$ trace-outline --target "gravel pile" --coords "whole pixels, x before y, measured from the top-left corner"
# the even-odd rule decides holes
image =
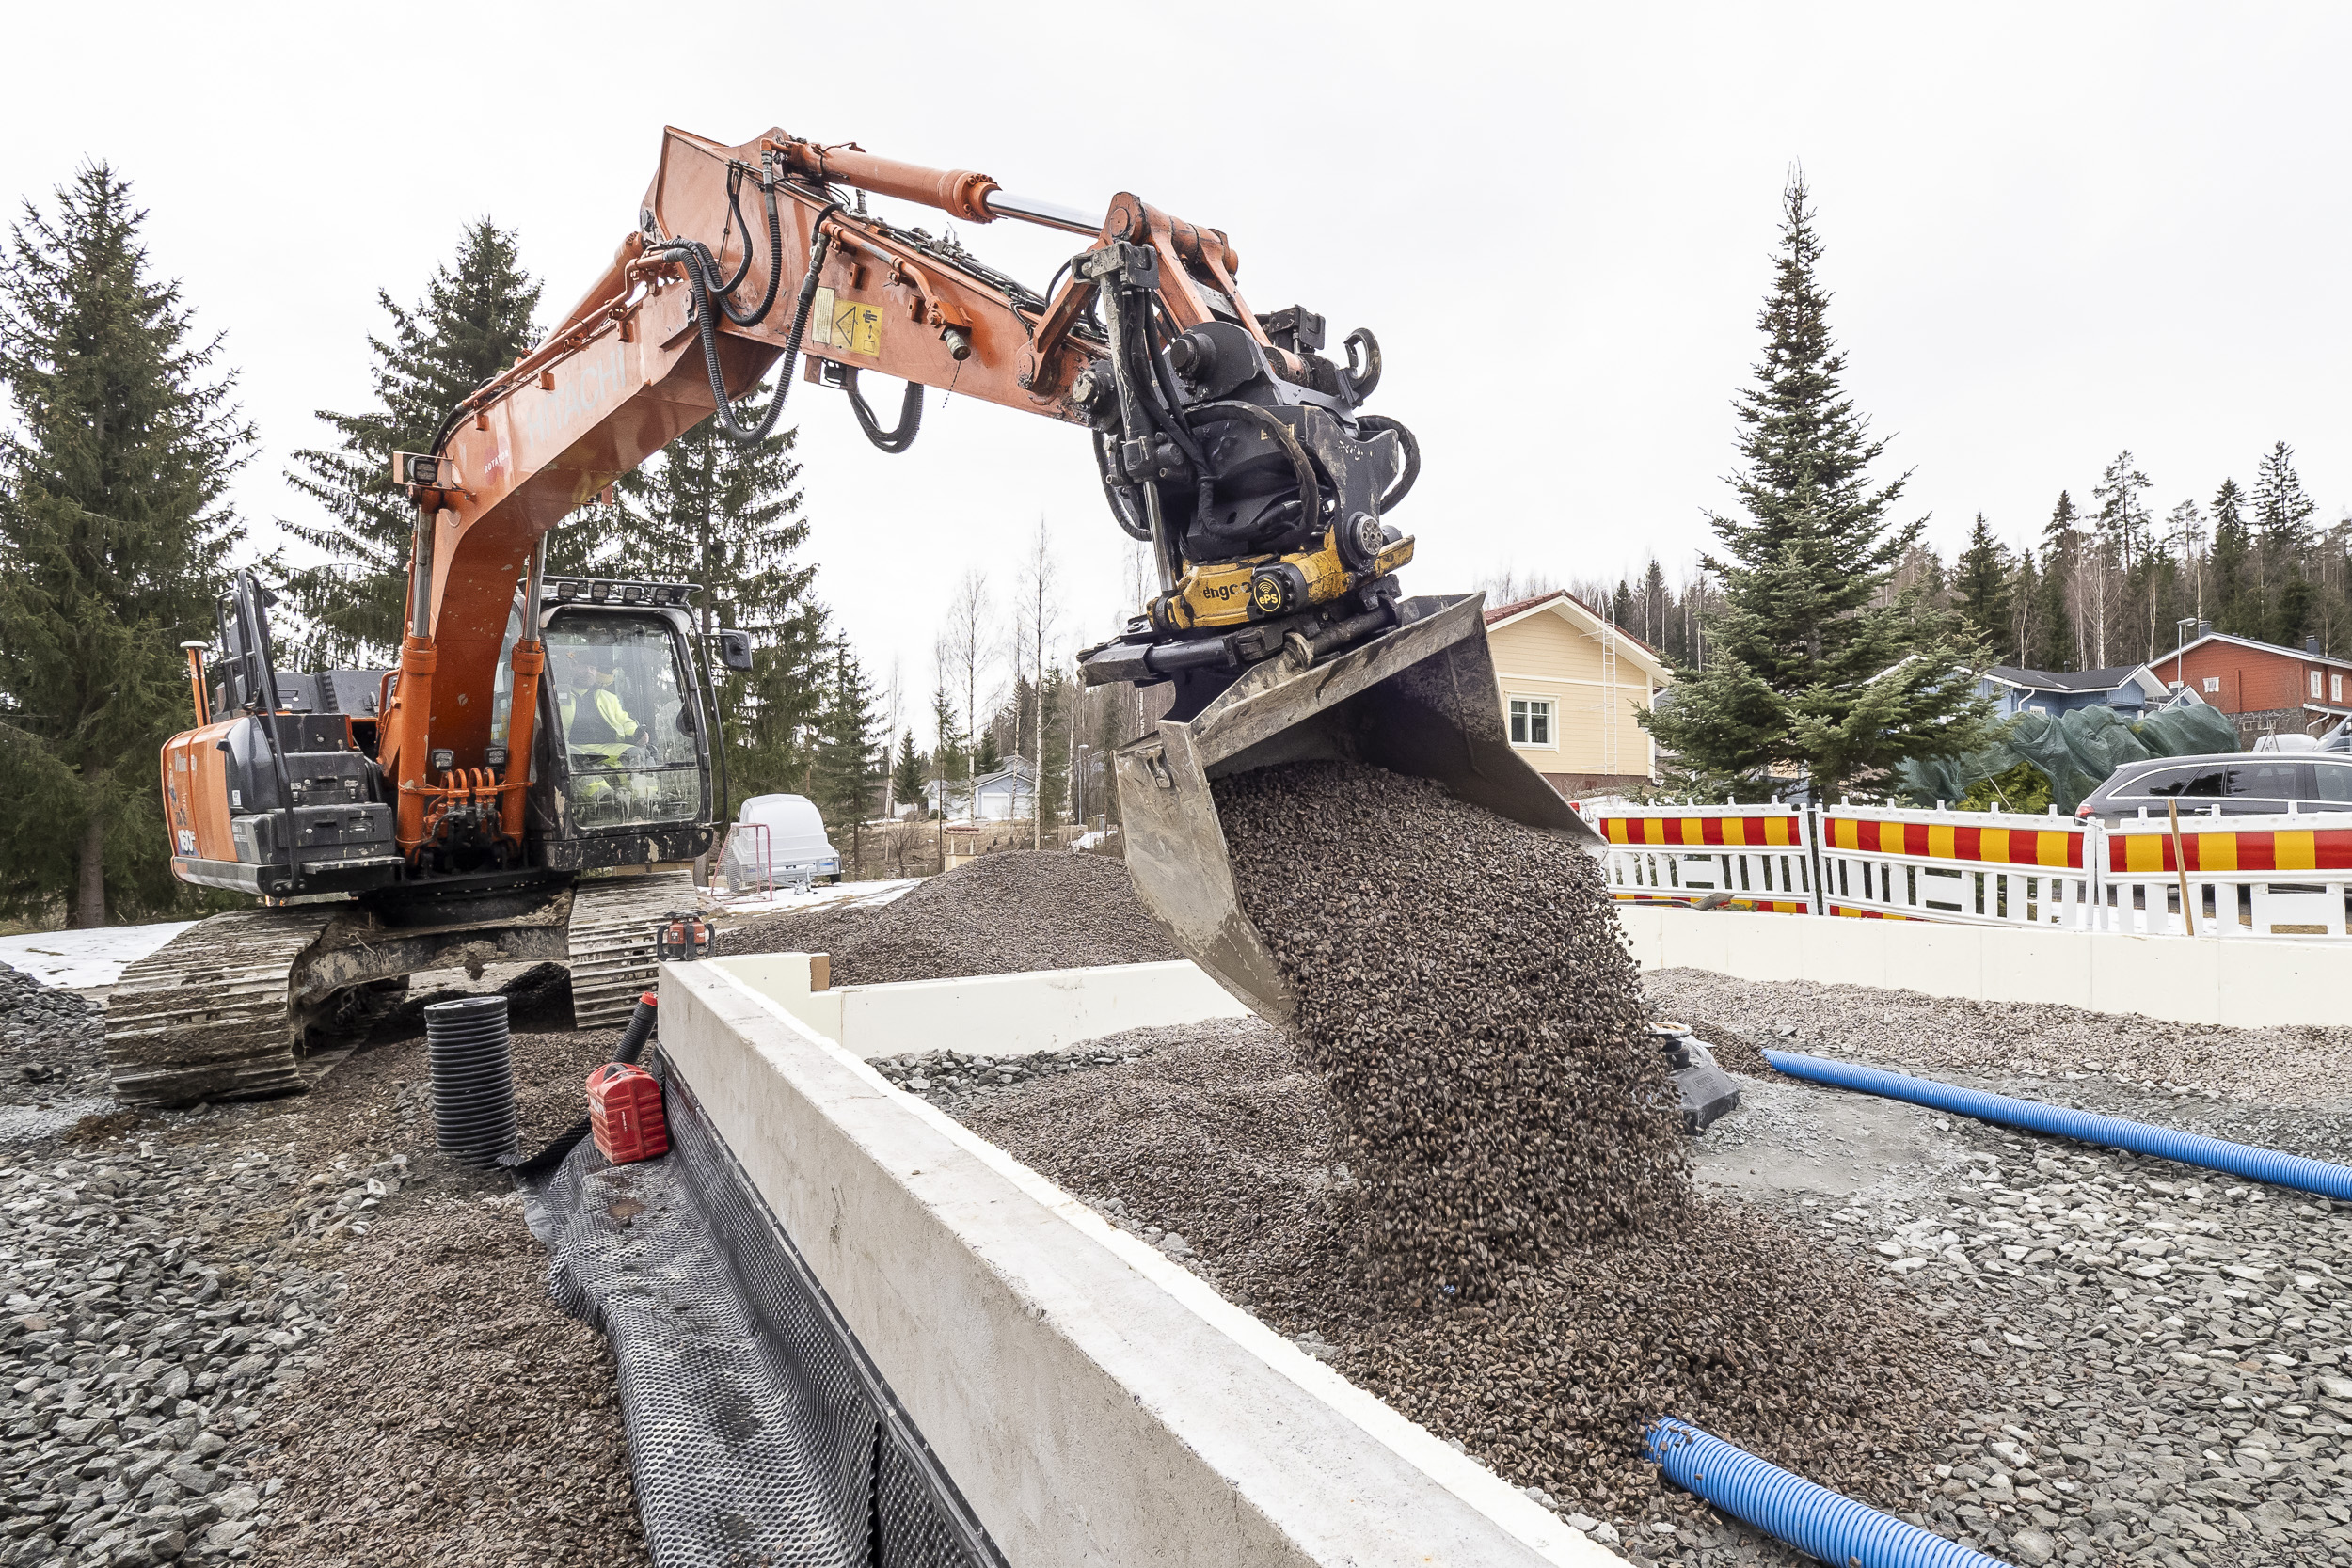
[[[979,1132],[1206,1278],[1306,1349],[1604,1540],[1644,1529],[1653,1516],[1692,1532],[1706,1515],[1686,1498],[1661,1492],[1638,1452],[1638,1433],[1653,1416],[1673,1409],[1824,1480],[1893,1500],[1901,1494],[1899,1455],[1941,1444],[1952,1423],[1937,1415],[1932,1364],[1916,1344],[1923,1323],[1883,1278],[1878,1258],[1807,1254],[1769,1219],[1711,1199],[1692,1199],[1685,1228],[1669,1239],[1631,1233],[1565,1246],[1553,1264],[1503,1269],[1491,1300],[1415,1307],[1371,1290],[1350,1252],[1348,1220],[1361,1192],[1343,1158],[1330,1093],[1273,1029],[1248,1020],[1118,1035],[1091,1044],[1119,1061],[958,1099],[934,1087],[931,1098]]]
[[[1762,1045],[1922,1069],[1947,1069],[2058,1079],[2086,1073],[2172,1093],[2178,1098],[2239,1099],[2273,1107],[2352,1104],[2352,1027],[2238,1028],[2178,1023],[2044,1005],[1972,1002],[1901,990],[1801,981],[1756,982],[1696,970],[1676,970],[1647,977],[1655,1005],[1713,1040],[1701,1017]]]
[[[0,1084],[8,1086],[12,1097],[22,1092],[17,1085],[31,1086],[40,1098],[59,1098],[104,1093],[109,1083],[103,1052],[103,1014],[99,1006],[67,990],[52,989],[18,970],[0,964]]]
[[[1133,891],[1122,862],[1099,856],[1039,851],[1009,851],[984,855],[883,905],[771,915],[720,932],[713,950],[722,955],[803,951],[829,953],[834,984],[872,984],[1096,965],[1163,961],[1177,957]]]
[[[253,1433],[262,1407],[317,1362],[318,1336],[335,1312],[342,1287],[332,1271],[282,1253],[257,1257],[238,1243],[250,1217],[300,1180],[290,1166],[256,1148],[143,1140],[86,1154],[21,1150],[0,1172],[0,1288],[8,1315],[0,1321],[0,1476],[8,1563],[141,1561],[223,1557],[270,1522],[279,1491],[256,1467],[263,1449]]]
[[[1215,786],[1241,899],[1297,996],[1296,1051],[1327,1083],[1337,1119],[1339,1158],[1354,1171],[1357,1254],[1408,1297],[1486,1295],[1499,1268],[1554,1258],[1569,1246],[1630,1230],[1658,1230],[1679,1222],[1689,1193],[1687,1155],[1667,1062],[1646,1035],[1645,1000],[1597,863],[1568,843],[1460,802],[1434,783],[1351,764],[1311,763],[1249,771]]]
[[[1072,1049],[994,1058],[945,1050],[872,1060],[869,1064],[890,1083],[951,1109],[965,1101],[990,1097],[1000,1090],[1085,1069],[1131,1063],[1152,1048],[1147,1040],[1139,1044],[1132,1035],[1085,1043]]]

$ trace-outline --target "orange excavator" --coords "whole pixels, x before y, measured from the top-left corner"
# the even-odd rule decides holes
[[[1377,341],[1361,329],[1327,356],[1324,320],[1301,306],[1254,312],[1229,236],[1120,193],[1100,214],[1012,196],[984,174],[926,169],[775,131],[736,147],[670,129],[640,213],[609,266],[538,348],[450,410],[426,451],[387,455],[417,510],[402,644],[391,670],[290,673],[276,668],[264,588],[246,575],[221,599],[218,648],[188,647],[198,724],[164,747],[163,789],[176,876],[259,896],[259,907],[207,919],[127,971],[108,1002],[108,1047],[119,1094],[128,1102],[167,1103],[297,1091],[316,1064],[306,1060],[430,969],[550,959],[570,965],[578,1022],[616,1022],[652,971],[655,919],[689,897],[689,869],[722,824],[718,722],[685,584],[548,578],[545,537],[621,476],[714,413],[730,438],[757,442],[776,428],[796,377],[840,391],[873,446],[897,454],[915,441],[927,387],[1047,417],[1084,432],[1116,524],[1148,546],[1158,587],[1120,636],[1080,656],[1085,680],[1174,684],[1174,708],[1116,758],[1136,883],[1183,949],[1270,1017],[1289,999],[1235,900],[1207,783],[1239,768],[1314,754],[1354,755],[1437,777],[1510,815],[1574,834],[1578,821],[1503,742],[1476,598],[1406,599],[1394,576],[1414,546],[1387,518],[1416,481],[1420,453],[1405,426],[1361,408],[1382,375]],[[1087,237],[1042,294],[981,263],[951,234],[900,226],[866,210],[867,193],[934,208],[965,226],[1021,220]],[[906,384],[889,426],[864,396],[866,372]],[[735,408],[773,372],[774,392],[755,424]],[[723,633],[717,662],[748,669],[749,641]]]

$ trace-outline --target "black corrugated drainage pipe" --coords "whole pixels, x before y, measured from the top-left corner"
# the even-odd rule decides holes
[[[428,1040],[437,1142],[440,1149],[469,1164],[489,1165],[517,1148],[517,1121],[512,1076],[506,996],[493,993],[432,1004],[423,1008]]]

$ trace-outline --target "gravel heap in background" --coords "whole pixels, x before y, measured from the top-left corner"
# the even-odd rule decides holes
[[[981,856],[952,872],[928,879],[899,898],[879,906],[782,913],[754,920],[717,934],[713,949],[719,956],[806,950],[830,954],[833,984],[872,984],[1096,965],[1163,961],[1177,957],[1133,891],[1122,862],[1104,856],[1043,851],[1004,851]]]
[[[1901,990],[1803,981],[1757,982],[1698,970],[1674,970],[1648,977],[1658,1006],[1715,1039],[1700,1021],[1720,1019],[1726,1034],[1741,1034],[1771,1048],[1839,1056],[1919,1069],[1943,1069],[2059,1078],[2085,1072],[2186,1097],[2237,1099],[2277,1107],[2352,1103],[2352,1026],[2242,1028],[2180,1023],[2046,1005],[1968,1001]]]
[[[1498,1267],[1555,1258],[1566,1247],[1630,1229],[1657,1230],[1678,1222],[1689,1196],[1688,1160],[1667,1061],[1647,1036],[1643,992],[1597,863],[1570,843],[1461,802],[1435,783],[1352,764],[1319,762],[1257,769],[1215,785],[1241,900],[1297,997],[1296,1048],[1302,1061],[1325,1076],[1338,1120],[1338,1158],[1355,1173],[1356,1251],[1407,1296],[1485,1294]]]
[[[71,991],[50,988],[20,971],[0,964],[0,1085],[31,1085],[42,1098],[104,1092],[109,1083],[103,1053],[103,1009]]]

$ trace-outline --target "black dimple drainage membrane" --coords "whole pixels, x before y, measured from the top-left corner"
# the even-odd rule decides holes
[[[613,1348],[639,1508],[657,1568],[781,1568],[785,1565],[868,1565],[884,1568],[1002,1568],[1004,1560],[677,1075],[660,1061],[672,1152],[660,1159],[614,1167],[584,1138],[530,1195],[531,1228],[552,1251],[551,1291],[566,1309],[605,1333]]]

